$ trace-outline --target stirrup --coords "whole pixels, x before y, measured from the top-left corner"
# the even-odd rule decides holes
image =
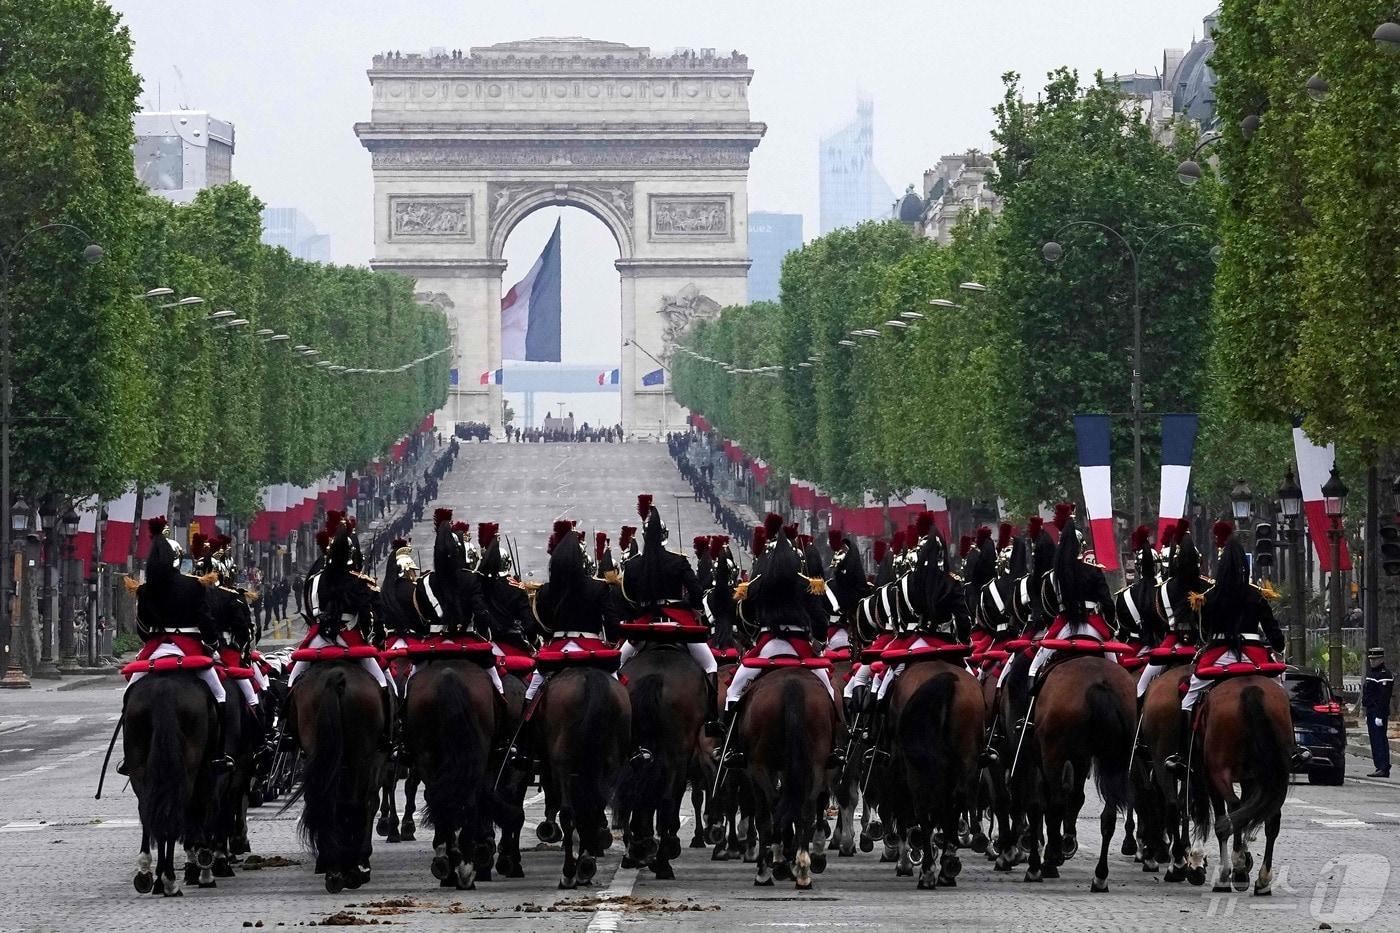
[[[841,769],[846,763],[846,754],[843,748],[838,747],[833,748],[827,759],[827,768],[832,769]]]
[[[996,749],[989,745],[980,752],[978,758],[978,762],[979,766],[985,767],[999,762],[1000,756]]]
[[[221,755],[211,759],[210,764],[211,769],[216,773],[226,773],[230,772],[234,769],[235,765],[234,759],[228,755]]]
[[[706,722],[703,727],[703,734],[709,738],[720,738],[724,736],[725,732],[725,726],[718,720],[713,719]]]
[[[122,758],[115,767],[116,773],[122,776],[129,776],[129,770],[126,759]]]
[[[1163,759],[1163,767],[1175,776],[1179,778],[1185,776],[1188,769],[1186,764],[1179,753],[1172,753]]]
[[[629,763],[650,763],[653,759],[653,753],[648,749],[639,747],[632,756]]]
[[[1290,757],[1291,766],[1297,767],[1310,762],[1313,757],[1312,753],[1306,748],[1301,746],[1296,746]]]

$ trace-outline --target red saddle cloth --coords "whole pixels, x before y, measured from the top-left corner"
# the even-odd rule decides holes
[[[853,652],[851,646],[844,646],[837,648],[830,648],[824,649],[822,656],[833,663],[845,663],[853,660]]]
[[[211,656],[202,655],[166,656],[155,659],[133,660],[122,667],[121,672],[123,677],[129,680],[132,675],[142,672],[149,673],[160,673],[176,671],[198,671],[207,669],[213,666],[215,662]]]
[[[783,668],[801,668],[819,670],[829,670],[833,667],[831,660],[824,657],[808,657],[804,658],[791,655],[779,655],[767,658],[759,657],[747,657],[741,662],[743,667],[752,669],[765,670]]]
[[[379,658],[380,651],[372,645],[361,644],[348,647],[333,645],[316,648],[299,648],[293,651],[291,657],[293,661],[301,661],[311,663],[323,661],[357,660],[365,658]]]
[[[860,659],[862,663],[871,664],[880,661],[883,652],[896,639],[892,632],[881,632],[870,645],[862,649]]]
[[[1234,676],[1256,675],[1273,676],[1286,670],[1286,664],[1274,658],[1268,646],[1257,643],[1245,643],[1240,652],[1246,660],[1221,664],[1220,659],[1229,649],[1229,645],[1215,645],[1207,648],[1202,652],[1193,673],[1201,679],[1219,679]]]
[[[616,671],[620,663],[621,650],[609,647],[607,643],[596,637],[579,636],[554,638],[535,655],[536,665],[541,672],[548,672],[574,666],[590,666],[610,672]],[[572,641],[577,645],[579,650],[564,652],[563,647]]]
[[[1159,645],[1149,650],[1147,657],[1151,663],[1158,664],[1169,663],[1173,661],[1188,660],[1194,657],[1197,651],[1197,646],[1181,643],[1175,633],[1169,633]]]
[[[696,615],[692,610],[676,607],[665,607],[658,613],[646,615],[619,625],[620,630],[627,639],[634,642],[651,641],[678,643],[699,643],[708,641],[712,633],[708,626],[698,621]]]
[[[229,679],[240,680],[252,680],[256,683],[252,669],[243,665],[241,654],[237,649],[225,646],[217,649],[220,675]]]
[[[939,635],[917,633],[896,638],[881,655],[881,660],[887,665],[939,659],[948,660],[965,658],[973,653],[973,645],[960,643]],[[910,647],[917,640],[925,640],[933,643],[916,647]]]
[[[717,662],[721,664],[738,662],[741,653],[737,647],[721,648],[711,645],[709,645],[711,652]]]
[[[1103,640],[1090,636],[1072,636],[1068,638],[1048,637],[1040,640],[1035,647],[1047,648],[1060,653],[1094,655],[1101,655],[1106,653],[1125,654],[1135,653],[1136,649],[1132,645],[1116,640]]]
[[[391,659],[405,657],[412,661],[425,661],[437,659],[458,659],[465,658],[487,665],[494,665],[495,659],[490,642],[473,633],[459,636],[434,635],[422,640],[408,636],[404,647],[386,649],[380,652],[380,657]]]
[[[522,647],[506,641],[499,641],[494,644],[503,652],[495,657],[495,662],[499,672],[503,674],[511,674],[521,678],[535,670],[536,664],[534,656]]]

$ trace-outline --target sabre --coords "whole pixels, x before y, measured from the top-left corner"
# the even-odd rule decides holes
[[[121,731],[124,724],[124,706],[122,713],[119,718],[113,733],[104,759],[97,789],[94,799],[101,799],[102,790],[105,780],[105,775],[116,740]]]
[[[506,769],[510,762],[512,757],[511,753],[515,748],[519,735],[523,728],[526,720],[523,715],[511,738],[506,754],[503,759],[493,784],[493,791],[497,789]]]
[[[1038,698],[1038,693],[1031,698],[1026,716],[1023,722],[1011,770],[1008,776],[1008,781],[1015,776],[1026,733],[1031,725],[1033,712],[1036,701]]]
[[[1135,759],[1135,755],[1143,719],[1143,714],[1140,713],[1137,720],[1137,725],[1134,733],[1132,747],[1128,764],[1128,771],[1130,774]]]
[[[718,763],[715,780],[711,792],[711,798],[715,800],[718,796],[718,790],[723,780],[725,772],[725,763],[730,742],[737,719],[736,715],[725,735],[725,740],[721,752]]]

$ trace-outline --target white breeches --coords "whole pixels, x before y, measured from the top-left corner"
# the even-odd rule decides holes
[[[545,680],[544,675],[537,669],[533,673],[526,689],[525,698],[527,702],[532,701]],[[570,640],[564,644],[560,650],[564,653],[568,653],[585,650],[576,641]],[[498,685],[498,689],[504,689],[499,686],[499,677],[492,681]]]
[[[877,692],[877,699],[883,699],[886,693],[893,683],[904,671],[906,664],[901,663],[892,668],[887,667],[885,674],[882,679]],[[933,644],[921,635],[908,645],[908,649],[920,648],[929,646]]]
[[[225,689],[215,670],[211,668],[207,668],[196,673],[200,680],[204,682],[211,692],[216,702],[222,704],[226,699]],[[166,643],[157,648],[149,658],[154,659],[171,656],[185,657],[185,652],[172,643]],[[151,672],[141,671],[132,675],[125,689],[129,690],[132,685]]]
[[[1166,665],[1160,664],[1148,664],[1143,670],[1138,682],[1137,689],[1137,696],[1139,699],[1143,698],[1151,682],[1166,669]]]
[[[847,682],[843,690],[844,697],[850,698],[856,688],[863,687],[870,688],[873,676],[872,664],[862,664]]]
[[[825,646],[830,650],[850,647],[850,636],[849,632],[846,628],[842,627],[837,629]]]
[[[375,659],[366,657],[358,659],[359,663],[375,680],[381,688],[388,689],[389,683],[383,671]],[[315,648],[336,646],[348,647],[338,635],[334,641],[330,641],[318,634],[306,647]],[[296,680],[309,664],[304,661],[296,661],[289,673],[288,680],[289,689],[294,685]]]
[[[740,664],[733,677],[726,694],[725,707],[729,708],[740,701],[753,680],[760,675],[762,669],[747,667]],[[760,658],[769,658],[784,655],[796,656],[797,652],[788,641],[775,638],[766,643],[759,653]],[[827,669],[809,669],[822,683],[834,703],[835,695]]]
[[[718,665],[713,653],[707,643],[688,643],[684,645],[690,655],[706,674],[717,673]],[[619,668],[625,665],[640,649],[629,640],[622,643]]]
[[[250,707],[259,706],[259,700],[252,681],[249,679],[236,679],[235,681],[243,695],[245,704]]]
[[[1182,700],[1181,707],[1184,712],[1192,709],[1197,701],[1201,692],[1210,684],[1209,680],[1199,678],[1193,671],[1190,680],[1188,689]],[[1220,666],[1241,662],[1245,659],[1236,651],[1228,649],[1213,663]]]
[[[1062,638],[1078,637],[1095,638],[1100,638],[1099,634],[1088,621],[1077,623],[1069,622],[1057,637]],[[1055,650],[1042,647],[1037,652],[1031,663],[1028,673],[1029,677],[1033,679],[1044,665],[1055,654]],[[1116,664],[1117,656],[1113,653],[1104,653],[1103,657]]]

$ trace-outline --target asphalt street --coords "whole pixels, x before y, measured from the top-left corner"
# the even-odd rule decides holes
[[[1289,930],[1400,929],[1400,883],[1391,884],[1391,866],[1400,862],[1400,786],[1351,776],[1344,787],[1293,786],[1285,811],[1273,898],[1167,884],[1115,853],[1108,894],[1089,893],[1098,810],[1091,793],[1080,827],[1081,850],[1056,880],[1024,885],[1020,871],[1002,875],[968,852],[958,888],[920,892],[874,854],[832,859],[810,893],[799,893],[789,884],[755,889],[751,865],[710,861],[708,850],[686,850],[676,865],[677,880],[661,883],[643,872],[617,870],[620,847],[615,845],[592,888],[556,891],[560,856],[556,846],[526,851],[524,879],[478,883],[476,891],[441,890],[429,872],[428,831],[413,842],[375,845],[372,882],[360,890],[327,895],[296,835],[296,809],[283,814],[271,805],[253,811],[251,839],[257,856],[281,856],[299,864],[239,873],[212,890],[190,890],[179,900],[137,895],[131,885],[139,839],[135,798],[112,773],[102,800],[93,799],[99,768],[121,704],[120,682],[109,678],[60,691],[48,686],[0,696],[0,931],[232,930],[346,922],[432,930],[549,931],[689,930]],[[543,579],[545,538],[554,517],[575,517],[590,531],[633,524],[635,493],[653,491],[671,525],[674,545],[715,529],[695,502],[680,502],[680,536],[670,495],[686,490],[661,445],[492,445],[467,445],[457,467],[442,483],[442,499],[461,519],[498,521],[516,538],[525,565]],[[529,798],[527,838],[541,815],[542,798]],[[1353,758],[1348,774],[1365,774],[1370,763]],[[431,541],[426,524],[414,536],[422,547]]]

